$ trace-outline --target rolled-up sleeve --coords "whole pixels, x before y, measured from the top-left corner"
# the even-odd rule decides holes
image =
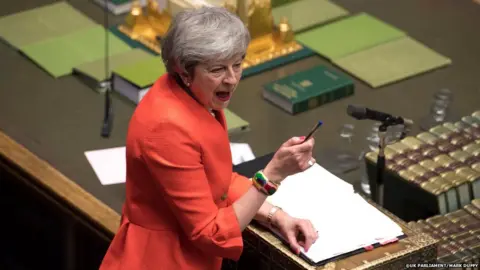
[[[233,172],[232,175],[231,180],[231,184],[228,192],[229,204],[232,204],[241,197],[245,194],[252,185],[252,183],[250,179],[235,172]]]
[[[176,217],[184,232],[196,247],[215,256],[238,260],[243,250],[243,244],[240,227],[233,207],[218,208],[214,201],[201,159],[201,146],[193,140],[183,128],[172,124],[165,124],[156,131],[152,131],[149,136],[145,137],[142,144],[142,156],[149,169],[150,173],[158,185],[160,192]]]

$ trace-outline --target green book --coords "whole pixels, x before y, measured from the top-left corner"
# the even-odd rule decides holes
[[[228,132],[230,135],[239,133],[249,131],[249,122],[246,121],[239,116],[228,109],[223,109],[226,120]]]
[[[351,74],[364,81],[374,88],[382,86],[404,79],[438,68],[451,64],[452,60],[438,53],[409,37],[405,37],[396,40],[337,59],[332,61],[337,65]]]
[[[296,35],[296,40],[325,57],[332,60],[360,51],[373,47],[380,44],[406,36],[406,33],[367,14],[363,13],[340,20]]]
[[[69,33],[94,26],[97,24],[88,17],[81,13],[65,2],[59,2],[52,4],[25,11],[10,15],[4,16],[0,18],[0,36],[9,44],[18,49],[22,48],[28,45],[52,38],[62,36]]]
[[[128,51],[119,53],[112,56],[108,58],[108,62],[110,73],[106,75],[105,64],[105,58],[100,59],[90,62],[79,65],[74,68],[74,73],[80,77],[86,83],[93,88],[98,90],[102,82],[106,81],[111,75],[111,71],[119,68],[133,64],[141,60],[154,57],[153,55],[141,49],[133,49]]]
[[[70,74],[74,68],[82,64],[104,58],[105,56],[105,29],[100,24],[92,27],[84,29],[58,37],[52,38],[22,47],[21,51],[33,61],[35,62],[55,78]],[[129,46],[109,32],[109,54],[113,55],[131,50]]]
[[[352,80],[344,74],[337,72],[324,66],[318,66],[308,70],[302,71],[269,83],[264,86],[263,93],[263,97],[284,110],[291,114],[295,114],[309,110],[322,105],[354,94],[354,85]]]
[[[274,23],[278,25],[283,16],[287,18],[294,32],[298,32],[327,22],[349,14],[349,12],[343,8],[327,0],[304,0],[300,1],[293,1],[287,4],[277,7],[272,10],[272,14],[274,19]]]
[[[148,91],[155,81],[166,72],[166,69],[161,58],[162,57],[149,57],[132,64],[122,66],[113,70],[112,79],[113,89],[117,92],[135,103],[139,103],[143,97]]]

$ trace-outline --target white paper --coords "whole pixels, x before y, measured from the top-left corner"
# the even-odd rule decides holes
[[[122,183],[126,181],[126,147],[117,147],[108,149],[94,150],[85,152],[85,155],[102,185],[108,185]],[[235,165],[251,160],[256,159],[249,145],[244,143],[231,143],[230,146],[232,154],[232,163]]]
[[[89,151],[85,152],[85,155],[102,185],[108,185],[122,183],[126,181],[126,147],[117,147],[113,148],[105,149]]]
[[[255,157],[249,145],[245,143],[230,143],[231,152],[233,165],[237,165],[241,163],[255,159]]]
[[[309,219],[318,231],[319,237],[315,243],[305,255],[313,261],[318,262],[343,254],[347,253],[366,246],[402,235],[401,227],[353,191],[353,186],[332,174],[319,165],[316,164],[305,171],[286,178],[276,193],[267,199],[271,203],[283,208],[286,212],[295,217]]]

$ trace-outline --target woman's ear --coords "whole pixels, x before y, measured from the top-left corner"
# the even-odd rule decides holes
[[[174,68],[175,70],[175,71],[178,75],[184,84],[189,87],[190,86],[192,81],[192,77],[184,70],[181,70],[178,66],[178,65]]]
[[[184,84],[189,87],[191,84],[191,76],[186,72],[182,72],[181,71],[180,76]]]

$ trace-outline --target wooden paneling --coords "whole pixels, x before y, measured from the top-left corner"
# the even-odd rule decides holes
[[[74,208],[70,208],[61,201],[59,197],[36,185],[34,181],[8,161],[0,158],[0,208],[2,212],[0,226],[2,234],[0,244],[0,269],[22,269],[79,270],[98,269],[102,259],[113,235],[96,224],[90,221]]]
[[[63,204],[67,204],[72,208],[84,215],[107,231],[114,234],[118,228],[120,219],[119,214],[102,202],[83,189],[52,166],[32,153],[27,149],[0,131],[0,155],[5,161],[18,166],[17,171],[21,172],[27,176],[31,183],[37,186],[41,189],[56,195]]]

